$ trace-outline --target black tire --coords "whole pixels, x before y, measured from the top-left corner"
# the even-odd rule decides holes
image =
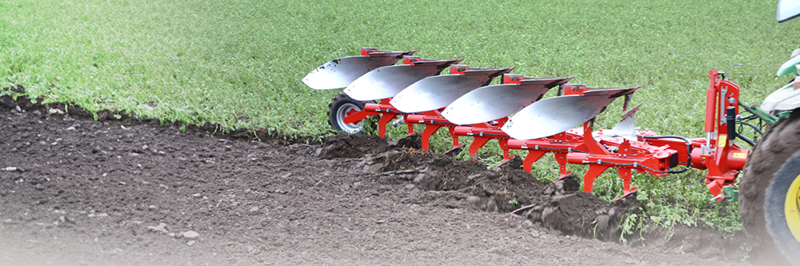
[[[780,121],[766,130],[764,136],[757,144],[749,158],[740,182],[739,208],[742,221],[749,243],[752,248],[751,254],[754,261],[769,261],[778,260],[782,257],[771,236],[767,227],[765,211],[765,197],[767,193],[767,189],[776,174],[782,167],[800,148],[800,111],[796,111],[788,118]],[[777,264],[785,265],[786,261]]]
[[[766,191],[765,212],[765,216],[767,223],[767,229],[772,237],[778,249],[795,265],[800,265],[800,152],[796,152],[781,168],[772,179]]]
[[[348,124],[341,121],[351,112],[364,110],[365,103],[351,98],[343,92],[341,92],[334,97],[329,105],[328,104],[329,109],[327,113],[329,118],[328,121],[333,129],[342,132],[354,134],[362,131],[364,120],[356,124]]]

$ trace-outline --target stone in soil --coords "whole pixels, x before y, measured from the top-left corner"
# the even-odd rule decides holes
[[[165,234],[169,234],[169,232],[166,228],[166,224],[162,223],[158,224],[160,225],[154,226],[147,226],[147,229],[153,232],[155,232]]]
[[[199,237],[200,236],[199,233],[198,233],[194,231],[187,231],[182,234],[182,235],[184,238],[191,239],[195,239]]]

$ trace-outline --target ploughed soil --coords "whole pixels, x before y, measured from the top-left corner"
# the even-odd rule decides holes
[[[521,169],[517,160],[491,170],[477,162],[467,162],[418,150],[419,137],[413,136],[393,142],[372,136],[338,135],[316,145],[264,137],[259,142],[242,134],[214,135],[199,129],[181,131],[174,125],[162,125],[158,121],[110,120],[97,121],[74,107],[66,115],[62,105],[42,106],[2,97],[0,105],[0,265],[456,265],[696,265],[705,264],[752,265],[743,237],[725,235],[709,228],[650,228],[646,234],[628,235],[629,245],[619,244],[621,218],[638,209],[636,199],[624,199],[611,204],[585,192],[578,192],[579,178],[570,177],[545,185]]]

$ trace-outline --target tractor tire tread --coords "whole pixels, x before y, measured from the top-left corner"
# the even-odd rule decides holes
[[[800,150],[800,110],[788,117],[767,128],[763,138],[759,140],[746,164],[744,173],[740,179],[739,209],[745,231],[749,244],[753,247],[752,254],[755,259],[764,259],[775,258],[780,256],[768,232],[764,210],[766,192],[770,182],[783,165],[796,151]]]
[[[787,223],[785,211],[785,203],[788,190],[800,173],[800,150],[787,160],[772,179],[766,191],[765,208],[766,227],[773,239],[777,248],[792,262],[796,265],[800,266],[800,244],[793,234]]]

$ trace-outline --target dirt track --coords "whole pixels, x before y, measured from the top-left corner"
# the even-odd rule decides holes
[[[737,240],[728,240],[710,230],[678,228],[669,240],[651,234],[644,247],[640,243],[629,246],[561,233],[598,234],[584,229],[594,221],[579,220],[603,217],[611,224],[600,238],[617,239],[613,222],[623,206],[608,205],[587,194],[573,192],[568,183],[543,185],[514,169],[485,170],[483,166],[470,162],[460,162],[371,138],[343,136],[327,142],[328,146],[237,140],[150,123],[100,122],[51,113],[50,108],[31,107],[21,113],[9,107],[8,98],[0,107],[0,251],[0,265],[353,265],[441,265],[697,265],[702,264],[751,265]],[[509,214],[508,198],[517,198],[521,204],[537,203],[538,208],[521,216]],[[591,210],[576,208],[589,203]]]

